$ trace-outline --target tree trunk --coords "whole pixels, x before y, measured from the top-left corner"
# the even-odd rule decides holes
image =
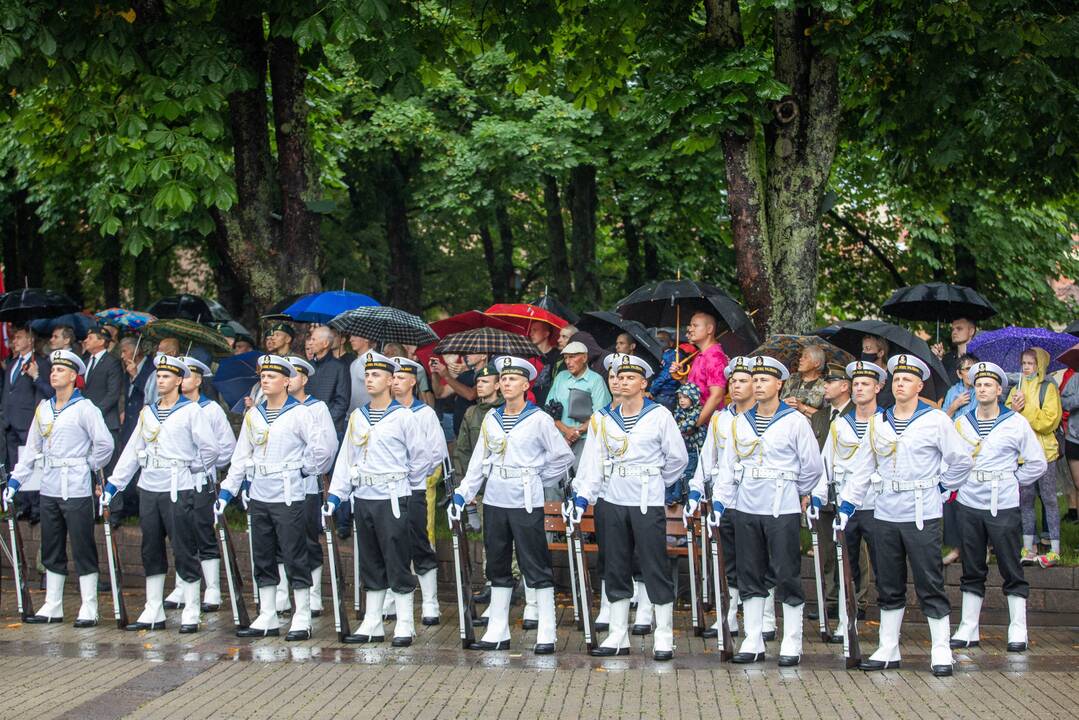
[[[643,238],[643,261],[644,275],[642,279],[645,283],[660,279],[660,266],[658,254],[658,250],[654,241],[650,235],[646,233]]]
[[[498,201],[495,208],[496,223],[499,231],[499,272],[501,276],[501,284],[504,289],[500,302],[512,302],[518,300],[517,289],[514,284],[515,268],[513,259],[514,241],[511,220],[505,202]]]
[[[501,281],[502,277],[500,272],[493,237],[488,226],[485,222],[480,225],[479,232],[490,283],[492,300],[496,303],[501,301],[504,296],[505,290]]]
[[[257,328],[259,313],[254,305],[248,301],[248,294],[246,286],[242,278],[238,276],[232,264],[226,260],[228,249],[228,240],[227,233],[223,227],[216,227],[214,232],[207,237],[207,247],[210,264],[213,270],[218,300],[234,318],[251,328]]]
[[[768,238],[768,227],[764,194],[764,174],[756,137],[744,135],[732,131],[724,133],[723,142],[728,192],[728,200],[738,281],[748,311],[756,311],[752,317],[761,337],[767,334],[772,312],[773,299],[771,265]]]
[[[574,290],[574,304],[582,308],[594,308],[600,305],[600,291],[596,258],[596,222],[595,217],[597,202],[596,169],[594,165],[580,165],[571,170],[568,190],[569,194],[572,227],[571,232],[573,260]]]
[[[622,208],[622,220],[627,266],[626,280],[624,286],[624,290],[628,294],[643,284],[644,270],[642,265],[640,237],[636,226],[631,216],[626,210]]]
[[[38,231],[38,220],[33,208],[28,201],[28,191],[19,189],[11,193],[9,202],[11,207],[10,223],[4,228],[3,253],[5,290],[10,291],[28,287],[41,287],[44,282],[44,257],[43,248]],[[7,180],[15,182],[14,174]]]
[[[978,290],[977,264],[977,256],[970,249],[969,235],[972,212],[970,205],[954,202],[949,207],[948,215],[953,239],[952,245],[955,271],[954,278],[956,283]]]
[[[408,215],[409,188],[408,184],[415,169],[416,157],[405,157],[395,152],[390,162],[384,165],[383,181],[381,185],[384,198],[384,219],[390,259],[388,270],[390,304],[412,313],[422,313],[422,269],[416,242],[410,231]]]
[[[308,210],[308,203],[319,198],[317,170],[310,142],[307,120],[308,114],[305,92],[306,71],[302,63],[297,44],[289,38],[276,37],[270,42],[269,67],[273,100],[273,114],[277,152],[277,175],[281,200],[281,252],[277,255],[278,273],[281,278],[289,278],[292,287],[301,292],[312,292],[320,290],[319,268],[321,256],[318,216]]]
[[[94,232],[95,238],[94,242],[97,246],[102,263],[101,278],[103,297],[105,307],[116,307],[121,305],[120,290],[121,285],[122,251],[119,235],[99,236]]]
[[[544,200],[546,220],[546,230],[548,245],[548,291],[563,301],[568,301],[572,294],[571,276],[566,243],[565,229],[557,179],[550,175],[544,175]]]

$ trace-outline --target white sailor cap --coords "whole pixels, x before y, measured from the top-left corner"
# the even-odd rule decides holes
[[[495,358],[495,366],[498,368],[500,375],[514,374],[524,376],[531,382],[536,378],[537,372],[534,366],[526,360],[512,356],[500,356]]]
[[[859,377],[867,377],[879,383],[885,382],[888,374],[885,369],[874,363],[862,360],[858,360],[847,364],[846,369],[847,376],[852,379]]]
[[[997,363],[978,361],[968,370],[967,377],[968,381],[973,385],[977,379],[985,378],[989,378],[997,381],[1003,390],[1007,391],[1009,384],[1006,372]]]
[[[55,350],[50,355],[50,360],[53,365],[59,365],[67,368],[73,371],[78,375],[84,375],[86,371],[86,367],[84,362],[79,356],[72,352],[67,350]]]
[[[377,370],[386,372],[391,374],[397,371],[399,368],[398,364],[390,358],[375,351],[368,351],[364,356],[364,370]]]
[[[603,360],[603,365],[609,374],[612,370],[612,367],[620,363],[623,354],[615,352],[607,355]]]
[[[154,365],[157,371],[165,371],[174,373],[182,378],[187,378],[190,374],[190,369],[181,358],[167,355],[163,353],[158,353],[155,357]]]
[[[191,356],[182,356],[179,358],[192,372],[196,372],[205,377],[212,377],[212,371],[205,363]]]
[[[618,361],[617,368],[617,373],[630,372],[637,373],[648,379],[653,375],[653,371],[650,365],[643,359],[638,356],[627,354],[623,354]]]
[[[258,369],[260,373],[264,371],[271,371],[279,373],[289,378],[295,377],[297,373],[296,369],[286,357],[275,355],[262,355],[258,360]]]
[[[752,371],[750,363],[751,358],[744,356],[737,356],[732,358],[724,369],[724,377],[729,380],[735,372],[739,372],[752,375]]]
[[[767,375],[785,381],[789,378],[790,374],[784,364],[772,357],[763,355],[759,355],[752,358],[752,367],[751,374],[755,375],[760,374]]]
[[[315,373],[315,369],[313,365],[304,358],[297,356],[288,356],[287,359],[290,364],[294,367],[297,372],[309,377]]]
[[[898,373],[905,373],[915,375],[924,381],[929,379],[930,375],[930,368],[925,362],[913,354],[906,353],[890,357],[888,364],[888,371],[893,377]]]
[[[423,372],[423,366],[419,363],[409,358],[398,356],[396,356],[391,359],[398,365],[396,372],[401,372],[410,374],[419,377],[420,373]]]

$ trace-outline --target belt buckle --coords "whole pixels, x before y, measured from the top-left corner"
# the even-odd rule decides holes
[[[619,465],[617,466],[618,470],[618,475],[621,477],[626,477],[626,467],[623,465]]]

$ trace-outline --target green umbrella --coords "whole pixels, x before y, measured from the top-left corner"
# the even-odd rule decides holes
[[[201,347],[217,357],[223,357],[231,355],[232,351],[224,335],[214,329],[193,321],[177,318],[157,320],[146,325],[142,332],[143,337],[152,341],[159,341],[164,338],[175,338],[181,342],[181,352],[186,354],[190,350],[184,344]]]

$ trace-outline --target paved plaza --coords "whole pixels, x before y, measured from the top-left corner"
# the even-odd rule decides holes
[[[651,638],[635,638],[631,657],[603,660],[586,656],[569,608],[560,607],[559,642],[555,656],[537,657],[530,652],[535,633],[522,631],[515,607],[513,648],[507,653],[478,653],[460,650],[454,607],[445,602],[442,626],[419,629],[412,648],[337,644],[330,616],[315,619],[316,637],[309,642],[285,643],[281,637],[250,641],[234,637],[229,612],[204,615],[203,629],[195,635],[178,635],[179,611],[169,611],[169,630],[151,633],[120,632],[109,617],[96,629],[77,631],[68,624],[21,625],[9,606],[14,597],[5,591],[0,630],[0,653],[5,659],[2,718],[356,718],[641,718],[1004,718],[1009,717],[1070,718],[1079,713],[1079,628],[1032,628],[1032,649],[1023,656],[1004,652],[1004,626],[982,626],[982,647],[957,653],[956,676],[939,680],[928,673],[928,639],[925,624],[913,620],[903,627],[903,670],[872,674],[845,670],[839,647],[822,645],[808,620],[802,666],[780,670],[775,663],[778,643],[769,643],[769,662],[750,667],[721,664],[715,645],[688,634],[688,614],[676,613],[676,657],[672,663],[655,663],[651,658]],[[863,629],[864,647],[871,652],[876,642],[876,622],[868,621]],[[72,620],[78,600],[69,594],[66,608]],[[128,605],[137,613],[142,599],[132,593]],[[112,612],[105,595],[101,595],[103,613]]]

